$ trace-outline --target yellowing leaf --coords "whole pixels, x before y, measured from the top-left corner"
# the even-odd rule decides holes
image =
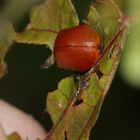
[[[102,39],[102,43],[104,46],[104,50],[101,56],[95,65],[96,69],[94,71],[94,67],[88,72],[84,75],[78,77],[79,81],[78,88],[76,84],[73,77],[68,77],[62,80],[58,85],[58,89],[52,92],[49,92],[47,98],[47,109],[52,119],[53,123],[53,127],[49,132],[45,140],[88,140],[91,128],[93,127],[98,117],[99,112],[104,99],[108,91],[120,59],[120,51],[126,30],[126,25],[124,19],[124,24],[117,22],[123,20],[121,12],[115,3],[111,0],[102,0],[94,2],[94,5],[91,5],[89,13],[87,16],[87,23],[99,31]],[[31,17],[30,22],[24,31],[18,34],[15,40],[18,42],[23,43],[46,44],[53,52],[53,47],[55,38],[59,30],[77,25],[78,25],[79,21],[76,13],[70,0],[46,0],[42,5],[34,7],[31,13]]]
[[[45,0],[47,1],[40,5],[35,7],[32,9],[30,22],[25,30],[25,31],[22,32],[18,34],[15,40],[18,42],[23,43],[45,44],[52,50],[53,50],[54,41],[57,34],[61,29],[67,28],[73,26],[78,25],[79,22],[78,17],[74,8],[70,0],[54,0],[56,1],[50,0]]]
[[[123,46],[124,37],[126,32],[127,25],[125,19],[123,24],[117,21],[122,18],[116,7],[112,1],[103,0],[94,4],[95,7],[91,6],[89,13],[87,17],[87,23],[98,29],[102,34],[104,38],[104,50],[101,56],[97,62],[96,71],[94,67],[88,72],[83,76],[79,77],[79,86],[77,91],[75,82],[73,77],[68,77],[62,80],[59,84],[57,90],[48,93],[47,100],[47,109],[52,119],[54,124],[48,135],[45,140],[64,140],[62,139],[69,140],[88,140],[89,138],[90,131],[94,125],[98,117],[101,106],[108,91],[118,65],[120,58],[121,47]],[[80,86],[81,90],[78,90]]]
[[[76,100],[78,100],[75,94],[75,87],[73,78],[71,77],[64,79],[59,83],[58,88],[58,89],[53,92],[49,92],[47,99],[47,109],[52,118],[54,125],[47,137],[46,140],[48,139],[53,140],[60,140],[65,139],[66,136],[68,138],[66,139],[77,140],[88,139],[91,128],[93,127],[97,119],[100,109],[101,106],[106,95],[112,80],[113,76],[115,73],[119,60],[119,55],[112,56],[110,59],[108,55],[107,55],[108,57],[105,56],[110,53],[111,49],[106,52],[106,53],[102,59],[103,61],[100,62],[100,66],[99,69],[102,73],[103,74],[99,80],[97,73],[91,73],[90,75],[90,79],[88,83],[89,85],[86,89],[81,92],[81,98],[79,104],[76,104]],[[102,71],[101,67],[106,67],[108,71]],[[116,48],[118,49],[113,50],[119,53],[120,49]]]

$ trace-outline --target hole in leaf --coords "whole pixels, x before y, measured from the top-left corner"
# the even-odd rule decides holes
[[[67,131],[64,131],[64,140],[68,140],[67,133]]]
[[[103,75],[103,73],[99,70],[97,70],[96,73],[97,74],[99,81]]]
[[[89,6],[91,5],[92,1],[93,0],[82,0],[84,1],[78,0],[72,0],[72,2],[78,14],[80,22],[81,24],[83,21],[83,19],[84,21],[89,11]]]
[[[78,98],[74,101],[73,106],[77,106],[83,103],[83,99],[78,99]]]

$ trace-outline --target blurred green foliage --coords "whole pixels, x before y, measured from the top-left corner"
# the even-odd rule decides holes
[[[140,34],[140,8],[139,10],[140,5],[140,1],[138,0],[128,1],[128,12],[130,16],[130,27],[128,37],[126,41],[126,46],[124,52],[122,61],[120,69],[121,71],[122,76],[127,82],[136,87],[140,87],[140,38],[139,40]]]

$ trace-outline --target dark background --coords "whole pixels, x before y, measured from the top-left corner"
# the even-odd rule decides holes
[[[64,77],[71,74],[71,72],[67,72],[57,68],[55,65],[50,68],[46,70],[41,70],[40,65],[44,63],[44,62],[47,57],[51,52],[44,46],[18,44],[14,43],[12,46],[5,59],[8,64],[8,72],[0,81],[0,98],[1,98],[13,104],[22,110],[31,114],[48,130],[52,124],[48,114],[45,111],[45,105],[47,92],[56,89],[58,81]],[[118,70],[114,79],[111,87],[102,107],[100,115],[98,120],[94,128],[91,133],[90,138],[92,140],[140,140],[140,100],[139,102],[140,96],[140,90],[132,87],[126,83],[125,83],[120,74]],[[78,0],[74,2],[74,3],[77,10],[80,16],[81,21],[88,11],[88,6],[92,0],[84,0],[81,2]],[[29,12],[23,18],[21,22],[15,27],[17,31],[22,30],[26,25],[29,19]]]

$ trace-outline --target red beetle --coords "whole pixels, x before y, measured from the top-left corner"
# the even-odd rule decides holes
[[[60,68],[79,72],[84,72],[88,70],[94,65],[96,60],[98,59],[102,52],[101,45],[101,39],[99,34],[92,28],[88,25],[87,24],[83,24],[74,27],[62,30],[59,32],[55,40],[54,47],[54,55],[56,62],[56,63]]]

